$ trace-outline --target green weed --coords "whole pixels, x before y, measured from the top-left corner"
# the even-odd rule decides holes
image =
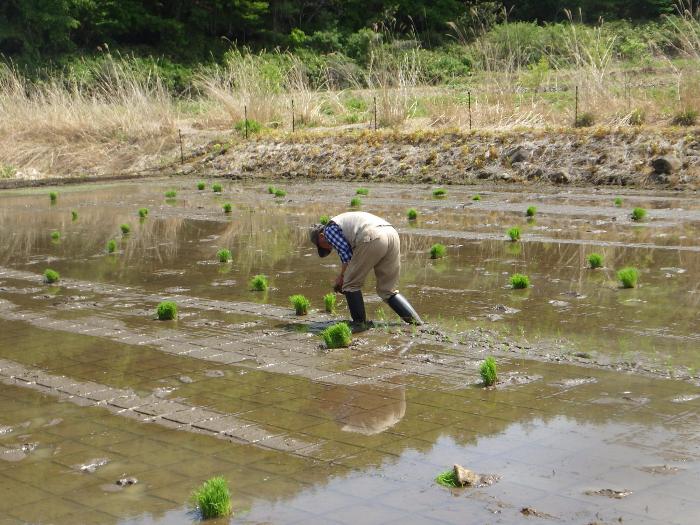
[[[454,471],[454,469],[450,469],[443,472],[438,475],[435,479],[436,483],[443,486],[451,488],[461,487]]]
[[[319,223],[325,226],[326,225],[330,222],[330,217],[327,215],[322,215],[319,219]]]
[[[623,205],[623,201],[622,198],[618,197],[617,196],[614,200],[614,204],[616,207],[620,207]]]
[[[415,209],[412,208],[408,210],[407,215],[408,220],[413,221],[417,219],[418,213]]]
[[[61,233],[58,231],[52,231],[51,234],[51,239],[55,242],[59,241],[61,238]]]
[[[222,477],[214,477],[206,481],[197,489],[193,493],[191,498],[193,503],[199,510],[204,519],[215,518],[230,515],[232,511],[231,501],[231,497],[227,481]]]
[[[692,126],[696,123],[698,116],[698,111],[688,108],[675,114],[673,118],[672,123],[677,126]]]
[[[264,275],[257,275],[252,278],[250,282],[250,286],[253,291],[267,291],[269,287],[269,283],[267,277]]]
[[[226,263],[232,260],[232,252],[228,249],[222,249],[217,252],[217,259],[222,263]]]
[[[126,223],[122,224],[121,223],[120,228],[123,236],[129,235],[128,234],[130,233],[131,229],[130,225]]]
[[[197,189],[201,191],[205,189],[206,188],[206,184],[202,181],[199,181],[197,184]]]
[[[221,184],[219,183],[214,183],[212,186],[212,191],[215,193],[222,193],[223,189]]]
[[[477,194],[472,197],[473,202],[474,201],[479,201],[481,200],[481,196],[478,194]]]
[[[646,119],[646,113],[641,109],[636,109],[631,112],[629,119],[629,124],[633,126],[639,126],[643,125]]]
[[[232,204],[230,203],[225,203],[222,207],[223,211],[228,214],[232,212]]]
[[[438,188],[438,189],[433,190],[432,195],[436,198],[441,198],[446,196],[447,195],[447,191],[446,190],[442,188]]]
[[[77,211],[73,210],[71,210],[71,215],[72,221],[76,221],[78,219],[78,215]]]
[[[537,211],[537,207],[533,206],[529,206],[526,210],[526,216],[529,217],[533,217],[536,215]]]
[[[321,336],[329,349],[348,347],[351,342],[351,331],[347,323],[342,322],[330,326],[321,332]]]
[[[489,355],[485,360],[480,366],[480,374],[485,387],[491,386],[495,384],[497,380],[497,368],[495,359]]]
[[[58,195],[57,192],[51,191],[50,193],[49,191],[50,202],[52,203],[56,203]]]
[[[59,273],[56,271],[52,269],[46,269],[43,274],[45,282],[51,284],[56,282],[59,281],[60,277]]]
[[[578,115],[573,126],[577,128],[588,127],[593,125],[595,121],[595,116],[589,112],[585,112]]]
[[[510,276],[510,283],[513,289],[527,289],[530,285],[530,281],[528,276],[521,274],[517,273]]]
[[[274,193],[274,197],[277,198],[281,198],[286,196],[287,194],[288,193],[284,190],[282,189],[275,189]]]
[[[117,247],[117,242],[113,239],[112,239],[107,242],[106,247],[108,253],[111,254],[115,252]]]
[[[336,295],[333,293],[328,293],[323,297],[325,309],[326,312],[331,314],[335,313],[336,299]]]
[[[165,197],[169,199],[175,198],[177,196],[177,192],[174,190],[169,190],[164,193]]]
[[[157,311],[157,318],[160,320],[173,320],[177,318],[178,309],[176,303],[171,301],[164,301],[158,304]]]
[[[521,236],[521,232],[519,228],[517,227],[513,227],[507,230],[507,234],[512,242],[515,242],[520,240]]]
[[[368,196],[369,194],[369,189],[365,188],[358,188],[356,191],[356,195]]]
[[[587,259],[590,269],[594,269],[602,267],[603,263],[603,256],[597,253],[592,253],[588,255]]]
[[[140,218],[145,218],[148,216],[149,210],[146,208],[141,208],[138,210],[138,214]]]
[[[446,256],[446,248],[443,244],[437,243],[430,248],[430,259],[437,259],[442,258]]]
[[[355,208],[359,208],[361,205],[362,204],[361,199],[360,199],[356,197],[354,198],[352,198],[350,202],[350,207]]]
[[[647,213],[645,209],[640,207],[637,207],[632,210],[631,217],[632,220],[637,222],[641,221],[645,218]]]
[[[245,134],[246,123],[247,121],[247,130],[248,134],[256,134],[261,132],[262,128],[261,123],[255,120],[251,119],[243,120],[237,122],[234,127],[235,130],[242,134]]]
[[[617,277],[621,284],[623,288],[634,288],[637,286],[639,275],[639,273],[637,269],[633,267],[627,267],[622,269],[617,272]]]
[[[296,315],[300,316],[308,314],[308,309],[310,305],[310,301],[304,296],[300,294],[296,294],[289,297],[290,302],[295,311]]]

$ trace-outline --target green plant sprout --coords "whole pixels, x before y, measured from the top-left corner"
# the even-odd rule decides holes
[[[207,519],[216,518],[229,515],[232,513],[231,497],[227,481],[222,477],[214,477],[206,481],[192,493],[191,499],[194,506],[198,509],[203,519]]]
[[[200,191],[204,190],[206,187],[206,186],[205,182],[201,181],[200,180],[197,184],[197,189]]]
[[[430,248],[430,259],[437,259],[445,257],[447,252],[446,248],[443,244],[437,243]]]
[[[56,203],[58,195],[57,192],[52,191],[50,192],[49,193],[50,201],[52,204]]]
[[[417,219],[418,213],[416,209],[410,208],[407,213],[407,217],[409,221],[414,221]]]
[[[493,386],[497,380],[497,368],[495,359],[489,355],[485,360],[480,366],[479,371],[485,387]]]
[[[623,288],[634,288],[637,286],[639,275],[639,273],[637,269],[633,267],[625,267],[617,272],[617,277],[621,284]]]
[[[352,198],[350,202],[350,207],[355,208],[359,208],[361,205],[362,204],[361,199],[360,199],[356,197],[354,198]]]
[[[277,198],[281,198],[286,196],[287,194],[288,193],[284,190],[282,189],[275,189],[274,193],[274,197]]]
[[[329,293],[323,296],[325,311],[328,313],[333,314],[335,313],[336,299],[336,295],[333,293]]]
[[[250,282],[250,286],[253,291],[267,291],[269,287],[269,283],[267,277],[259,274],[253,277]]]
[[[77,211],[73,210],[71,210],[71,215],[72,221],[76,221],[78,219],[78,215]]]
[[[232,252],[228,249],[222,249],[217,252],[217,259],[222,263],[226,263],[232,260]]]
[[[623,205],[623,201],[622,198],[618,197],[617,196],[614,200],[614,204],[616,207],[620,207]]]
[[[637,207],[632,210],[631,217],[632,220],[637,222],[641,221],[645,218],[647,213],[645,209],[640,207]]]
[[[588,255],[587,260],[590,268],[593,269],[601,268],[603,264],[603,256],[597,253],[592,253]]]
[[[116,251],[117,245],[116,240],[112,239],[107,242],[106,247],[108,254],[112,254]]]
[[[295,310],[296,315],[300,316],[307,315],[310,304],[310,301],[304,296],[300,294],[296,294],[289,297],[290,302]]]
[[[447,195],[447,191],[445,189],[441,188],[436,188],[438,189],[433,190],[432,195],[436,198],[441,198],[446,196]]]
[[[472,198],[473,201],[479,201],[481,200],[481,196],[479,194],[475,194]]]
[[[530,281],[528,276],[521,274],[517,273],[510,276],[510,283],[513,289],[527,289],[530,285]]]
[[[228,214],[232,212],[232,207],[231,203],[225,203],[222,207],[224,213]]]
[[[327,215],[322,215],[319,219],[319,223],[325,226],[326,225],[330,222],[330,217]]]
[[[140,218],[145,218],[148,216],[149,210],[146,208],[141,208],[138,210],[138,214]]]
[[[214,183],[212,186],[212,191],[215,193],[222,193],[223,189],[221,184],[219,183]]]
[[[175,198],[177,194],[178,193],[174,190],[169,190],[165,192],[165,197],[169,199]]]
[[[517,227],[513,227],[507,230],[507,234],[512,242],[515,242],[520,240],[521,236],[521,232],[519,228]]]
[[[58,231],[52,231],[50,235],[51,235],[51,239],[55,242],[59,241],[61,238],[61,233]]]
[[[43,274],[44,277],[44,281],[49,284],[52,284],[58,282],[60,278],[60,276],[58,272],[52,269],[46,269]]]
[[[327,348],[332,349],[348,347],[351,342],[351,331],[347,323],[342,322],[330,326],[321,332],[321,336],[326,344]]]
[[[358,188],[356,191],[356,195],[368,196],[369,194],[369,189],[365,188]]]
[[[537,211],[537,207],[533,206],[529,206],[526,210],[526,216],[529,217],[533,217],[536,215]]]
[[[436,483],[442,486],[450,488],[456,488],[461,486],[453,469],[449,469],[439,474],[435,479]]]
[[[126,223],[120,225],[120,228],[123,236],[127,236],[130,233],[131,229],[130,225]]]
[[[171,301],[164,301],[159,303],[157,309],[157,318],[160,320],[173,320],[177,318],[178,310],[176,303]]]

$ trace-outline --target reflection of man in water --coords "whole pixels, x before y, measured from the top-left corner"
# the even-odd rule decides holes
[[[374,270],[376,278],[376,292],[406,323],[422,324],[422,321],[411,305],[397,290],[400,271],[400,242],[398,233],[388,222],[374,215],[364,212],[346,212],[332,218],[327,225],[314,225],[310,231],[310,240],[316,246],[320,257],[326,257],[334,248],[339,255],[342,265],[341,271],[336,279],[335,290],[344,293],[354,325],[364,325],[367,321],[361,288],[370,270]]]
[[[406,409],[405,390],[403,386],[389,390],[385,390],[365,385],[359,385],[351,387],[340,386],[324,391],[321,396],[323,409],[333,414],[335,420],[340,423],[342,431],[357,433],[369,436],[381,433],[398,424],[404,416]],[[385,403],[377,403],[377,397],[385,398]]]

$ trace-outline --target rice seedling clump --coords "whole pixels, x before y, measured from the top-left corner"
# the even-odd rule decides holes
[[[192,502],[199,510],[204,519],[216,518],[229,515],[232,511],[231,502],[231,497],[227,481],[222,477],[214,477],[206,481],[192,493]]]
[[[232,254],[230,250],[226,249],[222,249],[217,252],[217,258],[221,263],[225,263],[229,262],[232,258]]]
[[[358,188],[356,191],[356,195],[368,196],[369,194],[369,189],[365,188]]]
[[[491,386],[495,384],[497,380],[497,371],[496,362],[493,357],[489,356],[485,360],[481,365],[479,371],[485,387]]]
[[[55,203],[57,200],[58,195],[56,192],[52,191],[53,192],[49,192],[49,195],[51,203]]]
[[[336,297],[334,293],[329,293],[323,296],[325,311],[332,314],[335,313]]]
[[[110,239],[112,240],[109,240],[106,246],[107,252],[111,254],[115,252],[117,247],[117,243],[114,239]]]
[[[526,210],[526,216],[529,217],[533,217],[536,215],[537,209],[535,206],[529,206]]]
[[[267,190],[268,192],[268,194],[274,195],[276,190],[274,186],[268,186]]]
[[[71,210],[71,215],[72,221],[76,221],[78,219],[78,215],[77,211],[73,210]]]
[[[520,240],[521,236],[521,232],[519,228],[517,227],[513,227],[507,230],[507,234],[512,242],[515,242]]]
[[[228,213],[227,214],[232,212],[232,207],[231,203],[225,203],[222,208],[223,208],[224,213]]]
[[[275,189],[274,194],[275,198],[279,198],[284,197],[287,195],[286,191],[281,189]]]
[[[347,347],[351,344],[351,331],[347,323],[342,322],[333,325],[327,328],[320,333],[326,345],[329,349],[333,349]]]
[[[199,181],[197,184],[197,189],[201,191],[205,189],[206,186],[204,182],[203,181]]]
[[[169,199],[175,198],[177,194],[178,193],[174,190],[169,190],[165,192],[165,197]]]
[[[431,259],[437,259],[442,258],[446,256],[446,248],[443,244],[437,243],[431,247],[430,251],[430,255]]]
[[[621,207],[623,203],[623,202],[622,198],[618,197],[617,196],[614,200],[614,205],[617,207]]]
[[[640,207],[637,207],[632,210],[631,217],[632,221],[641,221],[646,217],[646,213],[647,213],[645,209]]]
[[[296,294],[289,297],[290,302],[295,310],[296,315],[305,315],[308,313],[308,309],[310,305],[310,301],[304,296],[300,294]]]
[[[459,482],[453,469],[449,469],[439,474],[435,479],[436,483],[443,486],[451,488],[455,488],[460,486]]]
[[[408,210],[407,215],[408,220],[410,220],[412,221],[417,219],[417,215],[418,215],[417,211],[414,209],[412,208]]]
[[[256,275],[251,279],[250,286],[253,291],[267,291],[269,287],[268,278],[264,275]]]
[[[603,256],[597,253],[592,253],[588,255],[587,260],[590,268],[592,269],[596,269],[602,267],[603,263]]]
[[[56,282],[59,281],[60,277],[59,273],[56,271],[52,269],[46,269],[43,274],[45,282],[51,284]]]
[[[172,320],[176,319],[178,311],[176,303],[169,301],[164,301],[158,304],[157,311],[157,316],[159,320]]]
[[[221,193],[222,191],[222,186],[220,183],[216,183],[212,185],[212,191],[216,193]]]
[[[350,200],[350,207],[355,208],[357,208],[361,206],[361,199],[360,199],[356,197]]]
[[[120,227],[123,236],[124,235],[125,236],[129,234],[131,230],[131,228],[129,224],[123,223],[125,224],[121,224]]]
[[[621,284],[623,288],[634,288],[637,286],[639,275],[639,273],[637,269],[633,267],[627,267],[622,269],[617,272],[617,277]]]
[[[510,283],[513,289],[527,289],[530,285],[530,281],[528,276],[521,274],[517,273],[510,276]]]
[[[446,190],[442,188],[438,188],[438,189],[433,190],[432,195],[436,198],[441,198],[446,196],[447,192]]]
[[[319,219],[319,223],[325,226],[326,225],[330,222],[330,217],[327,215],[322,215]]]
[[[58,231],[52,231],[51,234],[51,239],[54,241],[59,241],[61,237],[61,233]]]
[[[478,194],[477,194],[472,197],[473,202],[474,201],[480,201],[481,199],[480,195]]]
[[[138,210],[138,214],[140,218],[145,218],[148,216],[149,210],[146,208],[141,208]]]

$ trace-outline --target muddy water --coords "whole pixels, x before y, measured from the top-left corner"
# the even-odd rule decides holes
[[[393,326],[358,336],[355,348],[332,353],[319,348],[315,334],[289,312],[287,296],[303,292],[318,310],[338,268],[334,256],[320,262],[306,243],[304,227],[321,215],[345,211],[356,186],[287,185],[287,199],[273,199],[263,187],[226,183],[223,196],[195,190],[193,180],[159,180],[154,182],[61,188],[57,205],[50,205],[46,190],[0,194],[0,500],[0,513],[7,523],[189,523],[198,517],[186,505],[190,492],[204,479],[221,473],[231,482],[236,523],[517,522],[525,506],[565,522],[696,523],[699,512],[698,388],[694,384],[529,360],[528,349],[543,345],[562,353],[587,355],[602,363],[648,362],[665,369],[694,369],[700,365],[698,315],[700,256],[695,240],[700,229],[698,200],[673,194],[624,193],[625,208],[612,206],[613,193],[498,192],[491,188],[449,188],[447,199],[433,200],[428,187],[371,186],[362,208],[389,218],[400,228],[404,250],[402,290],[433,325],[467,339],[459,345]],[[476,366],[498,334],[524,348],[517,356],[499,358],[503,383],[493,391],[479,387]],[[453,491],[434,485],[434,476],[454,463],[501,478],[493,486]],[[181,305],[181,320],[167,324],[153,320],[153,309],[162,297],[175,297]],[[628,264],[640,268],[640,289],[617,289],[614,271]],[[247,280],[257,273],[269,275],[272,287],[267,293],[250,292]],[[512,272],[528,273],[533,288],[515,292],[506,285]],[[368,282],[368,308],[373,317],[394,320],[372,293]],[[44,286],[39,276],[47,266],[58,270],[65,280],[60,286]],[[606,256],[606,268],[587,271],[584,257],[593,250]],[[647,206],[650,218],[639,226],[628,220],[630,206]],[[435,241],[448,245],[448,258],[431,262],[426,252]],[[503,231],[514,224],[523,227],[522,243],[505,242]],[[217,249],[232,249],[232,263],[215,263]],[[540,209],[535,222],[526,222],[523,208],[532,204]],[[408,207],[420,210],[416,225],[403,219]],[[105,243],[114,237],[119,247],[114,255],[105,254]],[[115,480],[132,476],[140,482],[121,489]],[[119,224],[131,223],[132,232],[122,239]],[[148,206],[150,217],[140,222],[136,211]],[[225,201],[235,206],[229,217],[219,209]],[[162,196],[170,188],[179,192],[171,203]],[[314,323],[329,318],[312,311]],[[61,231],[59,242],[51,240],[51,231]]]

